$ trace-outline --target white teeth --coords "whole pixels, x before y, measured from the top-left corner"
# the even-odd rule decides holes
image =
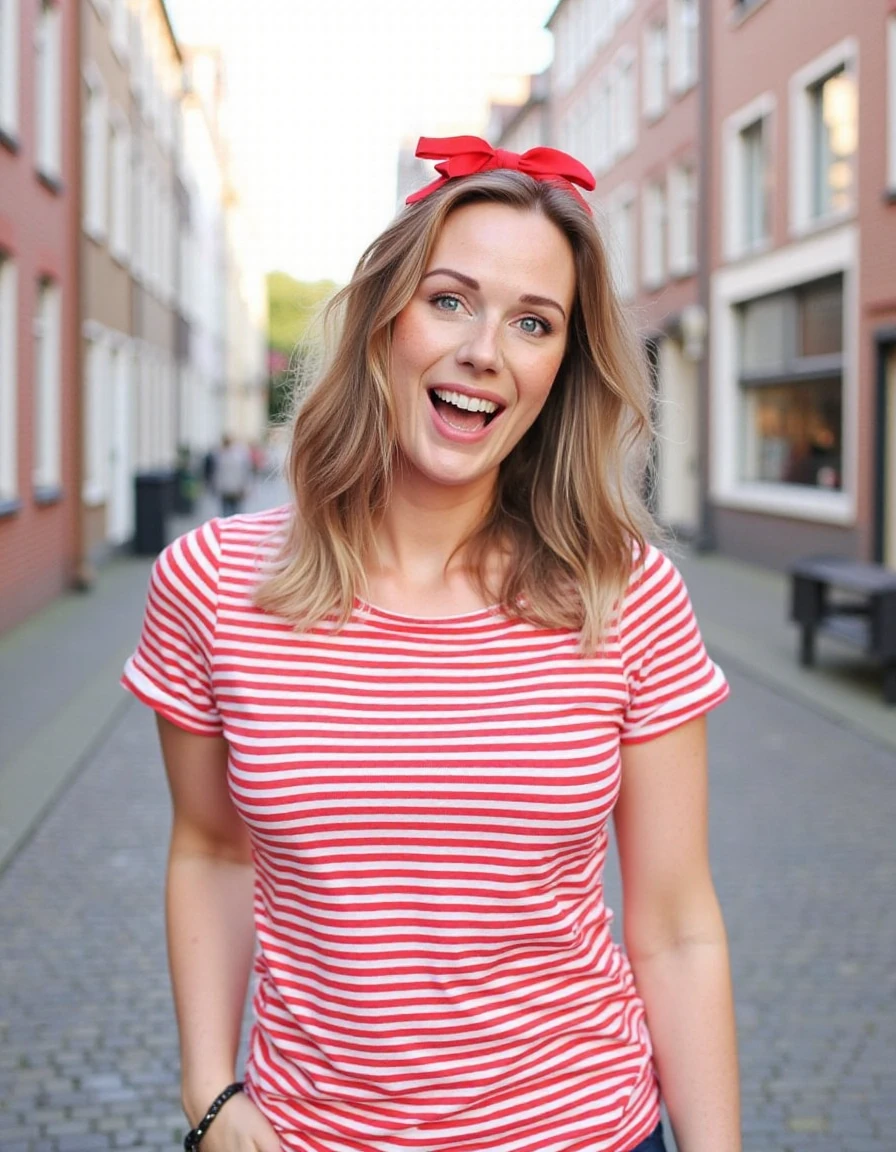
[[[441,389],[433,389],[436,396],[444,402],[449,403],[461,409],[473,412],[482,412],[489,414],[496,412],[498,408],[497,404],[488,400]]]

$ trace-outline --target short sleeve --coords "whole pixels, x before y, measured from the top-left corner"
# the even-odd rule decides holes
[[[174,541],[159,556],[153,565],[141,636],[136,650],[126,663],[122,679],[123,686],[143,702],[181,728],[203,735],[219,735],[222,729],[212,681],[212,659],[216,625],[220,552],[218,521],[213,520]]]
[[[623,744],[654,738],[708,711],[727,698],[729,690],[722,670],[710,659],[703,642],[684,581],[674,564],[656,548],[650,546],[636,565],[624,602],[620,620],[620,642],[628,691],[628,701],[620,734]]]

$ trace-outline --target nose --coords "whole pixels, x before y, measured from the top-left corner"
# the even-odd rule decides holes
[[[471,369],[476,373],[496,373],[503,367],[503,354],[500,333],[500,324],[483,319],[469,323],[464,339],[459,346],[456,354],[458,363]]]

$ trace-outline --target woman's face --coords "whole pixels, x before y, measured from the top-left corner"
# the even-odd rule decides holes
[[[540,413],[564,356],[575,289],[575,267],[571,246],[561,231],[542,214],[498,204],[478,203],[459,208],[447,218],[415,295],[396,318],[393,329],[391,379],[403,481],[424,488],[485,489],[495,484],[499,467]]]

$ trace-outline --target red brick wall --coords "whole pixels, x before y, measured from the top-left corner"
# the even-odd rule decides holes
[[[35,127],[33,47],[36,4],[21,4],[18,152],[0,144],[0,245],[14,260],[18,269],[17,439],[18,511],[0,517],[0,633],[8,629],[45,604],[71,583],[79,562],[78,523],[80,500],[80,415],[79,314],[77,256],[79,237],[80,137],[78,4],[61,2],[62,84],[62,139],[61,192],[50,191],[37,177],[35,167]],[[32,326],[40,276],[51,275],[59,286],[61,302],[61,496],[56,502],[40,507],[35,501],[31,479],[33,471],[33,347]]]

